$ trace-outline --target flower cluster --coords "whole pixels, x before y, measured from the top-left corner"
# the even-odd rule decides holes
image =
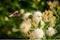
[[[58,6],[59,4],[59,2],[57,0],[52,2],[51,1],[47,2],[50,8],[51,9],[52,9]]]
[[[35,11],[31,13],[31,12],[27,12],[27,13],[23,14],[23,22],[21,23],[21,25],[20,25],[20,31],[25,34],[27,33],[29,35],[28,37],[30,37],[30,38],[43,38],[46,33],[48,36],[53,36],[56,33],[56,30],[54,29],[54,26],[55,26],[55,20],[56,19],[55,16],[53,16],[53,12],[49,10],[47,11],[46,9],[45,12],[42,13],[42,12],[39,11]],[[29,18],[29,16],[32,16],[32,18]],[[47,24],[47,23],[49,23]],[[46,25],[47,25],[47,26]]]

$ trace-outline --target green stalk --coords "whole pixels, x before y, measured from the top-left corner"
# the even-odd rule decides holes
[[[46,40],[46,36],[44,34],[43,40]]]

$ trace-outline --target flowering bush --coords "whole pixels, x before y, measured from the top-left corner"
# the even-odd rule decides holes
[[[55,20],[57,20],[53,17],[53,14],[52,11],[49,10],[49,11],[45,11],[44,13],[41,13],[40,11],[36,11],[31,14],[31,13],[25,13],[25,14],[23,14],[23,18],[24,20],[23,20],[23,23],[20,25],[20,28],[22,33],[26,34],[27,37],[32,38],[32,37],[31,37],[32,35],[31,35],[31,31],[33,35],[33,38],[43,38],[45,34],[49,36],[53,36],[56,33],[56,29],[54,29],[54,26],[55,26]],[[32,16],[32,18],[29,18],[29,16]],[[48,13],[45,13],[48,12]],[[48,16],[46,17],[46,16]],[[47,24],[47,23],[49,23]],[[47,25],[47,26],[46,26]],[[29,36],[28,36],[29,35]],[[31,35],[31,36],[30,35]]]
[[[44,0],[28,0],[30,1],[26,0],[0,0],[0,30],[1,34],[0,32],[0,38],[24,38],[28,39],[28,38],[32,40],[35,39],[46,39],[51,38],[49,39],[56,38],[60,38],[60,32],[59,34],[60,30],[60,7],[59,0],[50,1]]]

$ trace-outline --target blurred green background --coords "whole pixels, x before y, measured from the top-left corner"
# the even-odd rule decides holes
[[[56,0],[0,0],[0,38],[25,38],[24,35],[20,31],[18,31],[19,30],[19,26],[20,24],[23,20],[22,20],[22,14],[21,14],[21,11],[19,10],[24,9],[25,10],[25,12],[32,12],[32,11],[40,10],[41,12],[44,12],[45,10],[50,10],[50,9],[47,3],[47,1],[52,1],[52,2]],[[54,13],[54,16],[56,16],[56,24],[55,25],[56,25],[56,28],[58,32],[56,33],[57,34],[52,37],[52,38],[60,38],[60,3],[59,3],[59,6],[55,7],[54,9],[51,9],[51,10],[53,10]],[[14,15],[14,17],[9,17],[10,14],[13,14],[13,12],[18,11],[18,14]],[[60,0],[57,0],[58,2],[60,2]],[[5,17],[8,21],[5,20]],[[16,29],[13,29],[13,28],[16,28]],[[14,31],[14,30],[17,30],[17,31]],[[19,16],[18,16],[19,15]],[[7,18],[8,18],[8,19]]]

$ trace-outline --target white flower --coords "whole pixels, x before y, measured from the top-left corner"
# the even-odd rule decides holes
[[[9,20],[8,17],[5,17],[5,20],[8,21]]]
[[[53,27],[49,27],[47,31],[46,30],[47,35],[52,36],[56,33],[56,31]]]
[[[28,12],[23,15],[23,19],[26,20],[28,19],[29,15],[30,15],[32,14]]]
[[[45,23],[42,19],[41,21],[41,27],[42,29],[45,25]]]
[[[37,21],[38,22],[40,22],[42,19],[42,13],[40,11],[36,11],[35,13],[34,11],[33,19]]]
[[[43,30],[38,28],[36,29],[35,29],[33,33],[34,33],[35,38],[43,38],[44,34]]]
[[[25,33],[29,31],[31,26],[31,24],[27,22],[22,22],[22,24],[20,26],[21,32]]]

